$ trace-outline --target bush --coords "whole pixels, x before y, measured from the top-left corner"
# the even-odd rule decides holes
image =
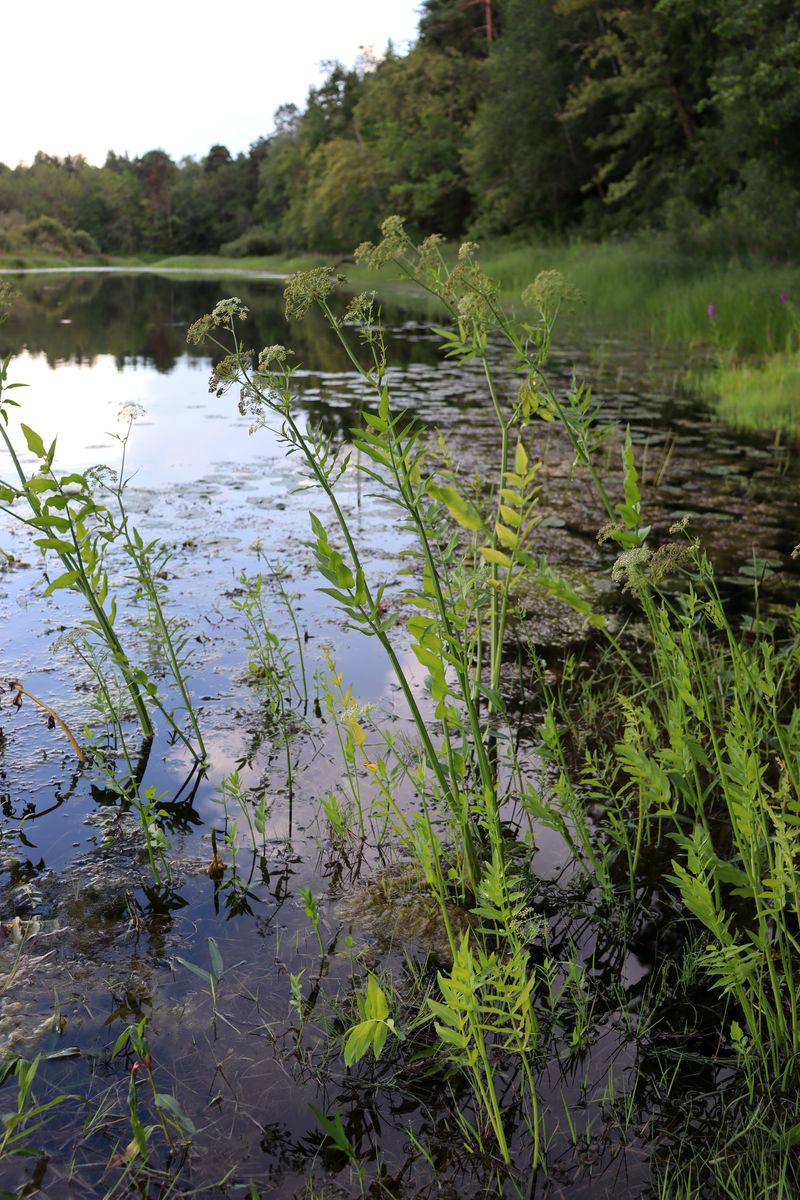
[[[246,230],[234,240],[223,244],[220,248],[220,255],[231,257],[244,257],[273,255],[284,249],[282,242],[278,235],[262,227],[255,226]]]
[[[792,184],[762,163],[749,163],[739,181],[721,191],[716,211],[702,215],[686,197],[676,197],[667,203],[664,212],[666,229],[675,247],[684,254],[737,261],[755,259],[785,260],[794,258],[800,250],[800,231],[796,220],[800,196]]]
[[[99,247],[93,236],[83,229],[73,230],[66,227],[57,219],[46,215],[42,215],[25,224],[20,225],[14,248],[19,249],[33,248],[48,253],[62,255],[95,255],[99,253]]]
[[[58,219],[43,215],[20,227],[20,233],[23,239],[28,245],[68,254],[72,248],[72,234]]]
[[[100,248],[95,239],[86,231],[82,229],[78,229],[72,233],[72,239],[75,250],[80,254],[93,255],[99,254]]]

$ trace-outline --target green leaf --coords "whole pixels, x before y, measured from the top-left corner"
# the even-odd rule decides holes
[[[513,526],[518,527],[522,524],[522,515],[513,508],[502,503],[499,507],[499,511],[504,521]]]
[[[224,973],[224,967],[222,957],[217,944],[214,938],[208,937],[209,952],[212,970],[215,980],[220,981]]]
[[[499,550],[489,547],[480,547],[480,554],[490,563],[508,568],[511,568],[513,560],[510,556]]]
[[[616,510],[627,529],[637,534],[636,542],[643,540],[639,534],[640,510],[641,495],[638,480],[638,475],[635,464],[630,428],[628,426],[623,453],[624,485],[624,503],[616,504]]]
[[[68,571],[49,584],[44,593],[45,596],[51,595],[54,591],[70,587],[78,581],[81,577],[79,571]]]
[[[344,1127],[339,1109],[336,1109],[333,1120],[329,1119],[315,1105],[309,1105],[310,1109],[321,1128],[334,1144],[349,1158],[354,1159],[355,1155]]]
[[[460,1025],[460,1019],[458,1015],[455,1011],[441,1003],[430,998],[428,998],[427,1002],[434,1015],[454,1027]]]
[[[495,522],[495,532],[499,541],[508,549],[515,549],[518,544],[518,535],[499,522]]]
[[[456,1031],[438,1023],[434,1023],[437,1034],[441,1040],[462,1050],[466,1047],[467,1043],[466,1037]]]
[[[367,986],[365,1013],[368,1018],[379,1020],[385,1020],[389,1014],[389,1009],[385,994],[372,974],[369,975]]]
[[[70,523],[68,519],[48,514],[43,514],[38,516],[30,518],[28,524],[35,528],[40,528],[45,530],[54,529],[60,532],[67,532],[70,528]]]
[[[53,550],[61,554],[74,554],[75,548],[73,544],[61,539],[53,538],[34,539],[34,544],[42,550]]]
[[[207,984],[211,982],[212,978],[211,974],[206,970],[193,963],[177,955],[175,960],[188,969]]]
[[[42,458],[46,457],[47,452],[41,436],[34,431],[28,426],[21,422],[20,427],[26,441],[29,450],[38,457]]]
[[[388,1035],[389,1029],[388,1024],[383,1021],[373,1023],[375,1026],[373,1036],[372,1047],[374,1056],[376,1060],[380,1057]]]
[[[154,1093],[154,1101],[159,1108],[168,1113],[180,1130],[187,1135],[192,1136],[196,1133],[196,1127],[188,1116],[179,1102],[173,1095],[166,1093]]]
[[[351,1029],[344,1047],[344,1056],[345,1064],[349,1067],[362,1059],[372,1045],[376,1022],[370,1019],[359,1023]]]
[[[429,481],[426,489],[429,495],[434,499],[445,505],[453,519],[461,526],[471,531],[480,531],[483,527],[483,521],[480,514],[473,504],[461,497],[454,487]]]

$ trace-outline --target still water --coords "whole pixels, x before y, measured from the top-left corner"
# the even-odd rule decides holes
[[[382,865],[367,854],[342,853],[331,837],[319,801],[342,775],[334,731],[319,698],[331,655],[357,700],[403,731],[405,716],[393,677],[378,648],[351,633],[319,594],[308,547],[309,511],[327,514],[274,433],[250,430],[233,397],[208,394],[211,359],[186,347],[185,328],[224,295],[238,294],[251,309],[250,345],[286,344],[296,351],[298,402],[306,415],[343,443],[368,397],[328,329],[313,316],[287,327],[278,283],[262,279],[203,280],[108,272],[20,275],[13,316],[0,330],[0,350],[14,355],[8,378],[21,383],[19,416],[49,443],[58,434],[56,465],[61,472],[120,462],[120,409],[140,406],[126,458],[128,510],[144,537],[158,537],[172,552],[165,574],[171,608],[189,630],[192,686],[209,752],[209,770],[201,777],[163,728],[141,756],[142,788],[153,787],[162,804],[173,879],[157,887],[148,872],[138,824],[31,703],[12,706],[12,679],[46,701],[77,731],[99,731],[91,682],[65,637],[83,614],[64,592],[45,599],[41,560],[26,529],[0,513],[0,900],[6,938],[1,946],[0,1051],[42,1057],[36,1084],[39,1101],[70,1094],[38,1137],[50,1160],[0,1160],[0,1188],[33,1180],[45,1196],[116,1196],[131,1132],[127,1101],[132,1056],[111,1051],[124,1026],[145,1020],[158,1089],[176,1095],[197,1130],[188,1151],[158,1143],[140,1195],[190,1195],[305,1195],[311,1178],[320,1194],[349,1195],[359,1188],[347,1158],[328,1149],[310,1104],[330,1115],[338,1108],[358,1158],[397,1195],[478,1194],[492,1178],[466,1154],[449,1120],[443,1084],[422,1071],[414,1092],[393,1092],[378,1063],[371,1088],[328,1061],[318,1016],[349,978],[351,959],[403,973],[402,958],[436,951],[413,926],[397,931],[386,912],[362,903],[366,879]],[[625,344],[593,343],[588,334],[580,347],[558,350],[551,364],[555,380],[566,387],[573,371],[592,378],[609,420],[630,425],[640,453],[648,517],[659,532],[685,513],[710,546],[727,589],[746,604],[754,573],[778,606],[794,587],[798,469],[793,453],[756,438],[740,440],[675,384],[679,363],[653,362]],[[440,362],[435,338],[413,313],[389,310],[392,400],[442,432],[470,472],[490,463],[496,440],[477,369]],[[283,748],[247,674],[247,652],[236,602],[243,594],[242,574],[264,573],[268,617],[281,638],[293,635],[272,578],[277,568],[294,602],[309,685],[309,705],[298,702],[291,791]],[[604,607],[621,607],[606,583],[608,559],[593,537],[600,520],[557,435],[546,429],[539,449],[546,461],[545,510],[536,545]],[[392,509],[372,497],[353,469],[340,482],[343,507],[366,543],[368,566],[395,603],[404,538]],[[619,1145],[604,1146],[591,1185],[576,1183],[575,1153],[563,1131],[554,1135],[550,1180],[535,1184],[536,1195],[607,1195],[619,1188]],[[582,645],[582,628],[538,597],[525,598],[535,642],[547,656]],[[209,879],[210,831],[233,833],[245,892]],[[223,783],[233,773],[264,804],[265,832],[253,841]],[[329,954],[323,961],[299,891],[313,889]],[[611,1018],[602,1034],[621,1079],[631,1065]],[[542,835],[535,867],[545,879],[564,868],[557,851]],[[647,972],[646,950],[615,966],[634,988]],[[636,1195],[648,1172],[633,1150],[625,1159],[626,1184]],[[572,1096],[581,1082],[549,1069],[541,1088]],[[13,918],[38,921],[38,932],[20,948],[13,938]],[[303,1018],[290,1006],[290,977],[302,973]],[[424,680],[400,637],[401,658],[422,689]],[[437,1149],[430,1164],[414,1149],[416,1136]],[[185,963],[216,976],[213,988]],[[114,582],[125,590],[125,566],[120,560]],[[1,451],[0,479],[12,465]]]

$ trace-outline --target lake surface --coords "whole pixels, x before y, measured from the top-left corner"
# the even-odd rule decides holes
[[[313,316],[287,327],[278,283],[250,278],[188,280],[144,273],[93,272],[18,276],[18,301],[0,336],[21,405],[21,418],[49,443],[58,434],[56,465],[63,472],[119,462],[120,409],[141,405],[127,454],[129,512],[145,537],[158,537],[172,551],[166,574],[172,610],[187,623],[192,654],[191,679],[209,752],[209,768],[202,778],[163,727],[141,761],[142,783],[162,798],[173,878],[167,887],[152,884],[137,823],[31,702],[13,707],[12,679],[43,699],[77,731],[99,730],[91,681],[64,636],[82,616],[78,603],[62,592],[45,600],[41,559],[26,530],[0,513],[0,884],[6,939],[0,946],[7,986],[0,996],[0,1049],[30,1058],[41,1052],[39,1099],[72,1093],[37,1139],[51,1156],[36,1184],[51,1197],[113,1195],[130,1135],[126,1101],[132,1056],[110,1053],[123,1027],[144,1019],[161,1093],[175,1092],[198,1132],[185,1156],[161,1147],[142,1195],[226,1195],[300,1196],[311,1177],[326,1196],[358,1191],[348,1161],[323,1146],[323,1133],[309,1106],[341,1112],[352,1144],[397,1196],[477,1195],[488,1183],[448,1125],[444,1092],[425,1078],[415,1093],[392,1093],[378,1063],[371,1090],[328,1061],[319,1015],[349,977],[352,959],[401,972],[404,952],[422,958],[431,948],[413,928],[399,939],[384,916],[361,903],[368,877],[385,867],[373,855],[344,853],[331,837],[319,801],[342,775],[334,727],[320,700],[331,654],[355,697],[401,734],[407,726],[396,683],[379,648],[350,632],[320,594],[309,548],[309,510],[326,517],[321,496],[304,491],[300,466],[266,429],[251,435],[234,397],[208,394],[211,359],[186,347],[185,328],[224,295],[240,295],[252,312],[248,339],[254,348],[282,342],[296,351],[299,402],[305,415],[343,444],[368,397],[327,327]],[[796,589],[798,462],[793,450],[729,431],[676,383],[681,364],[587,337],[582,346],[558,348],[551,363],[554,380],[566,387],[573,371],[591,379],[608,419],[630,427],[640,455],[647,515],[658,532],[686,513],[711,550],[727,591],[747,605],[755,573],[777,607]],[[389,309],[392,400],[443,433],[470,473],[492,461],[496,440],[478,369],[440,362],[436,339],[413,313]],[[292,629],[273,582],[276,567],[295,603],[310,691],[308,706],[298,701],[291,796],[283,747],[248,676],[241,615],[242,575],[265,574],[265,604],[275,631],[291,643]],[[546,427],[540,449],[548,466],[537,546],[607,609],[626,609],[606,580],[611,554],[595,544],[600,519],[584,485],[572,478],[568,448]],[[611,1196],[624,1182],[634,1196],[648,1178],[644,1153],[611,1143],[599,1154],[594,1180],[579,1182],[575,1148],[563,1129],[554,1134],[551,1175],[531,1185],[530,1195]],[[395,604],[405,536],[390,506],[375,500],[352,469],[340,482],[343,507],[365,540],[369,567]],[[527,599],[533,639],[546,656],[585,644],[579,623],[534,596]],[[210,829],[230,833],[234,822],[245,895],[209,879]],[[265,804],[266,831],[253,843],[234,801],[222,804],[223,782],[232,773]],[[585,1084],[558,1065],[541,1082],[544,1095],[581,1097]],[[633,1063],[611,1015],[602,1035],[621,1078]],[[643,948],[608,966],[635,988],[648,971]],[[329,954],[323,961],[299,891],[313,889]],[[0,1161],[0,1187],[19,1187],[42,1166]],[[545,880],[565,866],[545,832],[534,865]],[[185,963],[211,970],[213,938],[225,969],[212,991]],[[41,925],[20,951],[8,930],[14,917]],[[301,973],[305,1004],[303,1030],[290,1003],[290,976]],[[424,678],[399,634],[400,657],[421,690]],[[437,1146],[435,1163],[420,1157],[408,1130]],[[9,456],[0,450],[0,479],[10,475]]]

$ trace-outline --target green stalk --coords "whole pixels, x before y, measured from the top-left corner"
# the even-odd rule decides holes
[[[497,563],[491,563],[490,647],[490,678],[492,690],[498,690],[505,630],[505,613],[511,570],[507,570],[503,602],[501,607],[498,599],[499,569]],[[504,418],[496,392],[493,379],[485,353],[481,357],[489,393],[501,434],[501,470],[500,487],[505,486],[505,479],[508,468],[508,425]],[[492,530],[491,543],[492,549],[497,547],[497,531]]]
[[[70,529],[75,547],[75,561],[65,553],[56,552],[69,572],[78,571],[80,578],[77,582],[77,589],[88,603],[105,639],[124,678],[145,737],[153,738],[154,730],[150,717],[138,686],[130,676],[131,667],[127,656],[112,627],[102,606],[98,602],[85,571],[71,515],[68,506],[64,509],[70,524]],[[4,425],[0,421],[0,433],[19,477],[27,502],[37,517],[41,516],[41,508],[37,496],[26,487],[28,482]]]
[[[135,565],[140,583],[144,588],[157,620],[157,624],[166,652],[171,674],[178,687],[200,750],[199,756],[173,720],[165,713],[173,727],[192,753],[196,761],[207,761],[208,755],[194,708],[186,686],[184,675],[178,660],[167,621],[165,617],[156,586],[149,568],[144,551],[140,552],[129,535],[128,517],[123,504],[122,493],[125,485],[124,477],[127,437],[122,439],[122,455],[117,487],[114,491],[120,515],[120,525],[128,552]]]

